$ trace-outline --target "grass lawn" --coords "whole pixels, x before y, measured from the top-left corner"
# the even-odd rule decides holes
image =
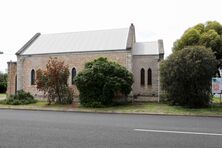
[[[213,103],[218,104],[222,103],[222,94],[221,97],[221,101],[219,97],[214,97],[213,99]]]
[[[94,112],[102,112],[113,113],[111,112],[118,113],[139,113],[158,114],[179,115],[193,115],[222,116],[222,105],[217,102],[220,102],[219,98],[214,98],[213,102],[215,103],[211,106],[207,108],[197,109],[191,109],[178,106],[170,106],[166,104],[162,103],[151,102],[141,103],[133,103],[135,104],[130,103],[126,105],[117,106],[104,108],[90,108],[80,107],[82,106],[77,107],[72,105],[61,105],[55,104],[47,105],[47,102],[41,101],[38,102],[34,104],[24,105],[1,105],[0,103],[0,108],[7,108],[28,109],[33,109],[52,110],[69,111],[73,111]]]
[[[6,94],[4,93],[0,93],[0,100],[3,99],[7,98],[6,97]]]
[[[114,112],[133,113],[143,113],[156,114],[160,114],[185,115],[221,115],[222,117],[222,106],[218,105],[212,105],[211,107],[200,109],[191,109],[178,106],[169,106],[168,104],[152,102],[147,102],[145,103],[139,103],[131,104],[120,106],[105,108],[100,108],[94,109],[95,111],[110,112]],[[85,108],[81,108],[80,106],[80,109],[86,110],[90,110],[92,109]]]

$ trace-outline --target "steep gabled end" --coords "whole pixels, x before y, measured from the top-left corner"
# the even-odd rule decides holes
[[[17,50],[16,55],[19,55],[23,52],[36,40],[41,34],[42,33],[37,33],[23,46],[18,52]]]

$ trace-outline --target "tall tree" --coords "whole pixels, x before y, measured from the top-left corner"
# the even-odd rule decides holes
[[[204,24],[198,24],[192,27],[187,29],[184,33],[181,38],[177,40],[174,44],[173,49],[174,52],[184,49],[184,47],[196,45],[206,46],[204,47],[209,48],[213,51],[218,63],[217,64],[217,68],[220,68],[222,65],[222,26],[219,22],[215,21],[209,21]],[[219,72],[218,70],[218,75],[220,76]]]

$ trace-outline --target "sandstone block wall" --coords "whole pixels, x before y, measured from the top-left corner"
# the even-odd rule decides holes
[[[77,96],[78,92],[75,86],[71,84],[71,71],[73,67],[75,67],[77,72],[77,73],[82,70],[83,70],[85,63],[93,60],[100,57],[106,57],[109,59],[108,60],[117,62],[122,65],[126,67],[131,71],[132,66],[131,65],[131,53],[128,51],[111,51],[109,52],[94,52],[88,53],[90,52],[76,53],[69,53],[59,54],[41,55],[23,56],[22,72],[21,72],[19,77],[20,77],[24,78],[22,82],[22,89],[30,93],[35,96],[43,96],[43,93],[38,91],[36,88],[36,85],[31,85],[31,71],[33,68],[36,72],[37,69],[45,69],[48,61],[50,57],[58,57],[58,59],[65,61],[65,64],[68,64],[70,72],[68,83],[70,86],[74,87]]]
[[[138,56],[133,56],[133,72],[134,76],[133,93],[134,95],[138,95],[142,97],[153,97],[157,98],[158,97],[159,79],[159,55],[140,55]],[[141,74],[140,72],[143,67],[145,71],[145,85],[143,86],[141,86]],[[149,67],[152,71],[152,85],[148,85],[147,83],[148,79],[148,71]]]
[[[36,89],[36,85],[31,85],[31,70],[34,69],[35,71],[39,69],[45,69],[48,61],[50,57],[58,57],[58,59],[65,61],[65,64],[68,64],[70,72],[68,83],[71,87],[73,87],[75,91],[75,95],[80,95],[75,85],[71,85],[71,72],[72,68],[76,68],[77,73],[82,70],[83,70],[85,63],[93,60],[100,57],[107,57],[109,61],[114,61],[126,67],[129,71],[133,72],[134,77],[134,81],[133,88],[131,95],[140,95],[137,98],[138,102],[141,98],[141,101],[153,100],[157,100],[159,96],[158,93],[158,89],[160,88],[159,79],[159,55],[132,55],[130,51],[111,51],[107,52],[92,52],[74,53],[52,54],[39,55],[25,56],[18,56],[18,63],[14,62],[8,62],[8,67],[9,71],[8,72],[9,76],[8,81],[7,95],[14,94],[16,90],[16,88],[25,90],[25,91],[29,92],[33,95],[42,97],[44,92],[40,92]],[[145,85],[141,87],[140,80],[140,71],[143,67],[145,71]],[[148,71],[150,67],[152,71],[152,85],[147,85]],[[16,84],[16,76],[17,78],[17,87]]]

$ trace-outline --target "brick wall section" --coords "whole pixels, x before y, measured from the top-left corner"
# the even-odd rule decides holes
[[[22,74],[24,78],[23,82],[22,87],[25,91],[27,91],[36,96],[41,96],[44,94],[36,89],[36,85],[31,85],[31,71],[33,68],[36,72],[37,69],[45,69],[48,61],[50,57],[57,57],[61,60],[65,61],[65,64],[68,64],[70,72],[69,80],[68,81],[69,85],[71,85],[71,71],[73,67],[75,67],[77,71],[77,73],[82,70],[83,70],[85,63],[93,60],[100,57],[106,57],[109,59],[108,60],[117,62],[122,65],[126,67],[127,67],[127,69],[131,71],[131,53],[128,51],[112,51],[107,52],[90,52],[78,53],[54,54],[46,55],[42,55],[22,56],[24,57]],[[78,92],[74,85],[75,91],[78,96]]]
[[[16,83],[17,67],[17,63],[15,62],[8,62],[8,75],[7,86],[7,90],[6,94],[7,92],[7,97],[11,95],[15,94],[16,90]]]
[[[142,97],[151,97],[155,96],[156,100],[158,96],[158,91],[159,85],[158,81],[159,81],[159,60],[159,55],[142,55],[140,56],[133,56],[133,69],[134,79],[133,90],[133,94],[136,95],[138,94]],[[145,71],[145,85],[143,86],[141,86],[140,79],[140,72],[143,67]],[[147,85],[148,77],[148,69],[151,68],[152,72],[152,85]],[[144,98],[143,100],[145,100]]]

